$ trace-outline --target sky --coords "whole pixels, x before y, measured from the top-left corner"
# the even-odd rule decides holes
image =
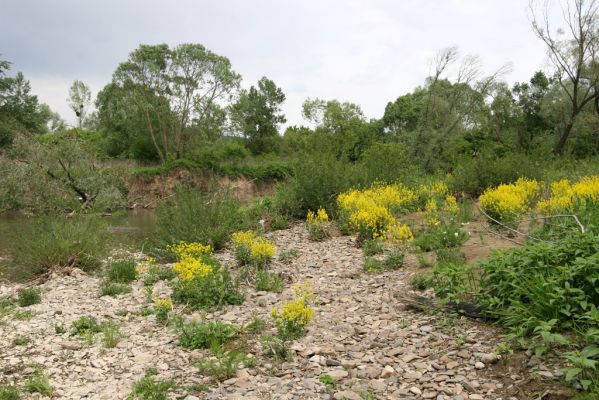
[[[528,0],[222,0],[167,0],[3,0],[0,16],[0,58],[12,62],[11,74],[21,70],[31,83],[33,93],[71,124],[75,124],[75,118],[67,103],[69,85],[78,78],[90,86],[93,96],[108,83],[114,70],[140,44],[166,43],[172,46],[182,43],[200,43],[214,52],[229,58],[235,71],[243,76],[242,86],[247,88],[263,76],[273,80],[285,92],[287,99],[283,107],[289,125],[302,124],[301,105],[307,98],[335,99],[359,104],[369,118],[381,118],[387,103],[423,84],[430,71],[431,60],[438,51],[449,46],[458,46],[462,55],[473,54],[480,57],[484,70],[490,73],[508,62],[512,70],[503,78],[509,83],[528,81],[535,71],[549,68],[543,43],[533,35],[527,9]]]

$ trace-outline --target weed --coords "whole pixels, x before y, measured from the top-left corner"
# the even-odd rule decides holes
[[[283,279],[280,275],[272,273],[268,273],[267,271],[261,270],[257,273],[255,288],[258,291],[265,291],[269,292],[280,293],[283,289]]]
[[[63,334],[67,332],[67,329],[65,325],[60,323],[55,323],[54,326],[54,330],[56,334]]]
[[[157,322],[163,324],[167,324],[169,319],[169,315],[172,309],[172,303],[170,299],[156,299],[154,307]]]
[[[329,216],[324,208],[319,208],[317,212],[310,211],[309,209],[306,220],[306,228],[307,228],[310,240],[317,241],[321,241],[329,236],[330,227],[331,223],[329,217]]]
[[[266,323],[262,318],[255,314],[254,313],[252,321],[246,325],[244,329],[245,331],[250,333],[255,334],[262,332],[266,327]]]
[[[148,268],[147,272],[143,278],[143,282],[144,286],[152,286],[157,282],[163,280],[169,281],[176,277],[176,273],[171,268],[167,266],[151,264]]]
[[[128,315],[129,313],[129,311],[125,309],[120,309],[115,311],[115,315],[120,317],[124,317]]]
[[[14,339],[13,340],[12,342],[13,346],[22,346],[31,343],[31,339],[27,337],[18,337]]]
[[[41,301],[41,293],[40,289],[34,288],[25,288],[20,290],[18,294],[18,299],[17,299],[19,306],[23,307],[27,307],[35,304],[39,304]]]
[[[207,349],[215,346],[220,347],[234,338],[238,334],[239,330],[236,326],[216,321],[214,322],[202,323],[194,322],[186,323],[182,322],[177,324],[176,328],[179,335],[179,344],[185,348],[200,349]]]
[[[49,378],[43,371],[37,370],[31,378],[25,382],[25,389],[30,393],[39,393],[45,396],[51,397],[53,393],[53,389],[50,383]]]
[[[468,239],[469,235],[464,231],[460,229],[459,225],[455,223],[445,224],[441,223],[432,227],[427,231],[417,235],[413,242],[418,247],[423,251],[429,251],[460,246],[464,242]]]
[[[396,251],[393,251],[388,254],[383,261],[382,265],[384,269],[390,270],[394,270],[399,268],[403,265],[405,257],[404,253]]]
[[[225,380],[236,376],[240,363],[246,368],[253,367],[255,364],[255,360],[242,353],[234,351],[230,352],[217,354],[215,357],[207,358],[203,358],[198,361],[197,366],[199,373],[204,375],[211,376],[218,380]]]
[[[261,344],[263,353],[267,356],[272,358],[277,361],[285,361],[291,359],[291,352],[287,345],[287,343],[279,337],[266,335],[261,338]]]
[[[314,295],[310,287],[307,284],[303,286],[298,285],[294,289],[295,295],[294,299],[283,304],[280,311],[275,308],[272,309],[271,314],[277,328],[277,336],[284,341],[297,339],[305,333],[309,324],[313,317],[314,313],[312,306],[314,303]]]
[[[101,326],[101,330],[103,334],[103,344],[105,348],[115,348],[120,340],[123,336],[119,326],[115,324],[111,323],[102,323]]]
[[[377,273],[382,271],[383,269],[383,263],[379,260],[375,258],[371,257],[366,257],[364,260],[363,271],[367,273]]]
[[[429,261],[429,259],[427,253],[417,253],[416,255],[418,263],[421,268],[431,268],[433,267],[433,263]]]
[[[95,317],[87,316],[83,316],[78,319],[72,322],[71,327],[71,335],[85,336],[87,334],[93,334],[101,332],[101,325],[97,321]]]
[[[0,400],[20,400],[21,398],[19,390],[14,386],[10,385],[0,385]]]
[[[144,377],[133,385],[132,393],[127,400],[166,400],[170,390],[175,387],[175,382],[172,380],[162,381],[158,381],[153,378],[157,374],[156,370],[149,369],[146,373]]]
[[[34,316],[34,312],[31,310],[19,310],[13,313],[13,319],[21,321],[30,319]]]
[[[132,290],[130,285],[126,284],[113,282],[108,280],[103,280],[100,286],[100,296],[115,296],[123,294],[130,293]]]
[[[136,262],[132,258],[127,260],[120,260],[112,261],[108,266],[106,272],[106,277],[108,281],[116,283],[130,283],[134,281],[137,277],[136,268]]]
[[[372,256],[374,255],[383,253],[384,249],[384,245],[380,240],[374,239],[369,239],[371,240],[367,240],[362,243],[362,249],[365,255],[368,256]]]
[[[429,288],[431,284],[430,277],[431,276],[427,275],[416,274],[411,277],[409,282],[412,287],[418,290],[423,291]]]
[[[334,379],[330,376],[330,375],[326,374],[319,377],[319,381],[328,389],[326,390],[332,391],[335,389],[336,383]]]
[[[142,307],[136,314],[136,315],[144,317],[151,315],[154,313],[153,309],[149,307]]]
[[[301,253],[296,249],[290,249],[288,250],[283,250],[280,252],[278,257],[279,261],[285,264],[289,264],[294,260],[301,256]]]

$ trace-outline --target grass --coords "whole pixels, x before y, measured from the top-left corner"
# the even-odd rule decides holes
[[[409,282],[412,287],[418,290],[423,291],[429,288],[431,284],[430,279],[428,275],[424,275],[418,274],[411,277]]]
[[[123,294],[129,293],[133,290],[130,285],[122,283],[118,283],[107,280],[103,280],[100,286],[100,296],[115,296]]]
[[[53,389],[50,383],[49,377],[43,372],[38,369],[31,378],[25,382],[25,388],[27,392],[32,393],[39,393],[44,396],[51,397],[53,393]]]
[[[12,342],[13,346],[22,346],[31,343],[31,339],[27,337],[18,337],[14,339],[13,340]]]
[[[20,400],[21,396],[19,391],[15,386],[9,385],[0,385],[0,400]]]
[[[290,249],[288,250],[283,250],[280,252],[278,257],[279,261],[285,264],[289,264],[294,260],[301,256],[301,253],[296,249]]]
[[[216,322],[200,323],[196,322],[184,323],[178,323],[177,330],[179,334],[179,343],[182,347],[196,349],[205,349],[217,347],[221,348],[225,344],[233,339],[239,333],[239,328],[233,325],[215,321]]]
[[[71,327],[71,335],[84,336],[88,334],[93,334],[98,333],[102,331],[101,325],[97,321],[95,317],[87,316],[83,316],[78,319],[72,322]]]
[[[32,305],[41,303],[41,293],[40,289],[34,288],[26,288],[19,290],[17,301],[20,307],[27,307]]]
[[[363,241],[362,248],[363,251],[366,256],[372,256],[377,254],[381,254],[384,250],[384,245],[380,240],[372,239],[370,240]]]
[[[217,356],[209,358],[203,358],[198,361],[197,366],[199,373],[205,375],[210,376],[220,381],[228,379],[236,376],[240,365],[243,365],[246,369],[255,366],[255,358],[251,358],[244,354],[236,351],[231,351],[231,352],[219,354]]]
[[[14,320],[17,320],[22,321],[31,319],[34,315],[34,312],[31,310],[17,310],[19,311],[14,312],[13,316],[12,316]]]
[[[105,348],[115,348],[123,336],[119,326],[113,323],[104,323],[101,325],[101,329],[103,336],[102,340]]]
[[[120,260],[112,261],[108,266],[106,270],[106,277],[110,282],[119,283],[129,283],[133,282],[136,278],[136,263],[134,259],[130,259],[128,260]]]
[[[262,270],[258,271],[255,286],[256,291],[265,291],[269,292],[280,293],[283,289],[284,284],[283,279],[280,275],[272,273],[268,273],[267,271]]]
[[[176,384],[174,380],[159,381],[154,378],[157,374],[155,369],[146,370],[145,376],[133,386],[132,394],[126,400],[166,400],[170,390],[174,388]]]

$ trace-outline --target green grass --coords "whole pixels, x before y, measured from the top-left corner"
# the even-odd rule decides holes
[[[157,373],[158,372],[153,369],[148,370],[143,378],[134,384],[132,393],[126,400],[166,400],[169,392],[171,389],[175,388],[176,384],[174,380],[159,381],[154,378]]]
[[[20,307],[27,307],[35,304],[39,304],[41,301],[41,293],[40,289],[34,288],[26,288],[19,290],[17,301]]]
[[[78,319],[72,322],[71,327],[71,334],[73,335],[84,336],[88,334],[93,334],[101,332],[102,329],[100,324],[97,321],[95,317],[87,316],[83,316]]]
[[[119,326],[113,323],[101,323],[101,329],[103,336],[102,340],[105,348],[115,348],[123,336]]]
[[[110,282],[121,283],[129,283],[133,282],[136,278],[136,263],[134,259],[130,259],[128,260],[119,260],[113,261],[107,266],[106,273],[106,277]]]
[[[235,377],[240,365],[242,365],[246,368],[253,367],[255,364],[255,360],[240,352],[232,351],[227,353],[219,354],[215,357],[207,358],[203,358],[198,361],[197,366],[199,373],[205,375],[210,376],[220,381]]]
[[[27,392],[32,393],[39,393],[45,396],[51,397],[53,393],[53,389],[50,383],[49,378],[43,371],[37,370],[32,377],[28,379],[25,383],[25,388]]]
[[[132,290],[131,286],[128,284],[112,282],[113,281],[104,280],[100,286],[100,296],[115,296],[123,294],[130,293]]]
[[[18,337],[14,339],[13,340],[12,342],[13,346],[22,346],[31,343],[31,339],[27,337]]]
[[[19,391],[15,386],[9,385],[0,385],[0,400],[20,400],[21,396]]]
[[[196,349],[206,349],[216,347],[221,347],[225,344],[233,339],[239,333],[239,327],[232,325],[216,321],[205,323],[192,322],[186,323],[179,323],[176,328],[179,334],[179,343],[182,347]]]
[[[255,286],[256,291],[265,291],[269,292],[280,293],[283,289],[284,284],[283,279],[280,275],[261,270],[262,271],[258,271]]]

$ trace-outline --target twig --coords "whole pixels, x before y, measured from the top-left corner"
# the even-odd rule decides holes
[[[492,221],[505,228],[517,234],[527,237],[536,241],[542,241],[542,239],[538,238],[512,228],[501,222],[490,216],[481,208],[477,205],[477,207],[482,214]]]
[[[519,221],[521,222],[534,220],[558,218],[569,217],[573,218],[579,227],[581,231],[581,233],[585,233],[585,228],[583,224],[582,224],[577,216],[573,214],[556,214],[558,215],[546,216],[542,216],[524,219]]]
[[[164,200],[169,198],[175,196],[175,194],[172,194],[165,197],[158,198],[150,202],[143,206],[143,208],[147,208],[148,207],[154,203],[158,201]]]

